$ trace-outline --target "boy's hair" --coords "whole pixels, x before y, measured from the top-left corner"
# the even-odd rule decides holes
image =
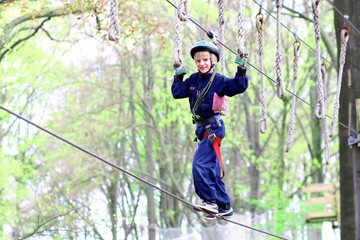
[[[217,63],[217,59],[216,55],[207,51],[198,51],[200,52],[196,52],[194,55],[194,59],[196,59],[198,57],[209,57],[210,54],[211,59],[213,64],[216,64]]]

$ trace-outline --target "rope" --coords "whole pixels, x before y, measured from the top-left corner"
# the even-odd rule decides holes
[[[223,42],[224,42],[225,34],[225,28],[224,9],[224,0],[218,0],[218,7],[219,17],[220,41]],[[221,74],[224,75],[225,75],[225,53],[224,55],[225,50],[223,45],[220,45],[220,49],[219,47],[220,52],[221,70]],[[220,111],[220,115],[225,116],[227,115],[228,105],[228,101],[227,96],[224,96],[224,100],[226,105],[226,110],[222,110]]]
[[[261,13],[261,8],[260,6],[260,10],[256,17],[256,25],[258,40],[259,49],[258,49],[260,61],[260,69],[263,73],[264,70],[264,66],[263,61],[264,56],[263,37],[263,31],[264,25],[263,16]],[[267,104],[266,100],[265,93],[264,74],[260,74],[261,88],[261,96],[262,114],[259,126],[259,129],[261,133],[265,134],[267,130]]]
[[[285,150],[285,152],[289,152],[291,145],[293,141],[294,135],[295,115],[296,102],[296,98],[293,94],[292,101],[292,106],[291,111],[288,128],[288,141]],[[296,94],[296,90],[298,74],[298,66],[300,42],[298,40],[296,36],[295,37],[295,42],[293,43],[294,51],[293,79],[292,85],[293,89],[293,93]]]
[[[282,76],[282,69],[281,71],[282,65],[282,57],[281,50],[282,52],[281,43],[281,18],[282,4],[282,0],[276,0],[277,15],[276,17],[277,39],[277,43],[276,62],[276,66],[277,82],[276,86],[277,90],[277,96],[282,100],[285,96],[285,87]]]
[[[183,66],[182,53],[182,42],[181,31],[182,29],[180,24],[180,20],[183,21],[187,21],[189,17],[189,13],[188,2],[183,0],[181,0],[179,4],[177,9],[175,9],[175,39],[174,37],[175,44],[174,57],[173,55],[174,61],[173,66],[175,69],[179,69]],[[182,9],[184,9],[184,7],[186,11],[185,16],[182,12]],[[177,5],[177,0],[175,0],[175,5]]]
[[[334,134],[336,129],[336,125],[338,117],[339,105],[340,94],[342,82],[342,78],[345,61],[347,44],[349,37],[349,28],[347,27],[343,27],[341,31],[340,40],[341,46],[339,64],[338,83],[337,87],[336,100],[334,104],[334,107],[332,121],[330,133],[330,137],[333,137]]]
[[[220,35],[219,34],[220,41],[224,42],[225,29],[224,10],[224,1],[222,0],[218,0],[218,4],[219,20],[218,18],[219,23]],[[221,69],[221,74],[224,75],[225,75],[225,64],[224,51],[224,47],[221,45],[219,49],[220,51]]]
[[[325,92],[324,91],[324,87],[321,70],[321,54],[320,43],[321,35],[320,31],[319,14],[319,6],[320,0],[312,0],[312,7],[314,15],[314,30],[316,46],[316,50],[317,70],[317,89],[318,97],[317,104],[315,108],[315,112],[314,114],[317,119],[322,119],[324,118],[326,113],[324,99]]]
[[[243,5],[242,0],[239,0],[238,7],[238,16],[237,20],[238,26],[238,54],[241,59],[245,58],[246,57],[245,48],[245,37],[244,24]]]
[[[111,0],[110,5],[110,16],[111,18],[109,27],[108,32],[108,39],[112,41],[118,41],[120,38],[120,27],[118,22],[119,22],[118,4],[117,0]]]
[[[329,164],[330,154],[330,148],[328,130],[327,119],[325,116],[323,119],[323,137],[325,140],[325,158],[326,164]],[[322,63],[321,67],[321,71],[323,82],[324,89],[322,90],[327,93],[325,81],[326,71],[326,67],[324,63]],[[325,111],[327,108],[327,98],[325,94],[324,96],[324,103]],[[326,116],[326,113],[325,114]]]

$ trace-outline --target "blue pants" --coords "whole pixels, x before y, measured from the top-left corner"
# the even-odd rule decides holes
[[[194,181],[195,191],[198,196],[203,200],[216,200],[217,205],[230,204],[230,199],[225,189],[225,185],[223,181],[224,180],[220,180],[221,176],[221,168],[214,149],[208,138],[204,138],[198,145],[193,161],[193,165],[192,169]],[[220,120],[222,126],[218,127],[215,122],[211,124],[211,128],[216,135],[222,139],[225,135],[225,128],[224,124],[222,120]],[[202,138],[205,131],[205,126],[201,126],[196,130],[196,134],[199,139]]]

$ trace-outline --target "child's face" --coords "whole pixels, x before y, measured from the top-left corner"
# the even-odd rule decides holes
[[[200,53],[196,53],[194,57],[196,65],[198,69],[202,74],[209,73],[213,72],[213,69],[211,69],[211,67],[210,54],[207,52],[198,52]],[[209,71],[210,69],[212,70],[210,71]]]

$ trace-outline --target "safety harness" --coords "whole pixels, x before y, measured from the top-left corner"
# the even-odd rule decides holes
[[[203,138],[208,137],[208,138],[210,142],[213,146],[217,156],[222,172],[222,177],[219,179],[222,180],[225,176],[225,172],[224,172],[222,163],[220,150],[221,142],[222,139],[215,134],[210,127],[207,127]]]

